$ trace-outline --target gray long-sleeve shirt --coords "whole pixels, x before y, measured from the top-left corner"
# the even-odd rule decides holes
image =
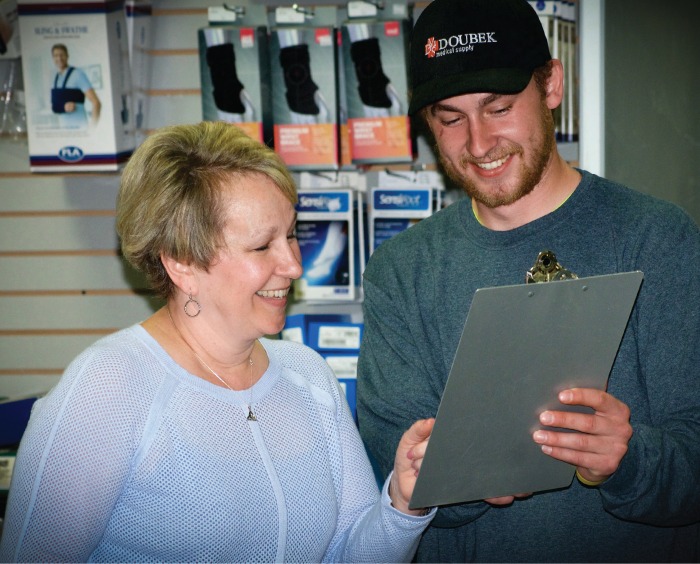
[[[677,207],[584,172],[582,181],[568,201],[553,213],[514,230],[499,232],[483,228],[475,219],[466,197],[379,246],[365,270],[364,336],[358,372],[358,412],[361,436],[386,475],[403,428],[417,418],[435,416],[474,291],[481,287],[523,283],[540,250],[553,250],[561,264],[581,277],[641,269],[645,278],[609,380],[608,392],[630,406],[633,434],[628,451],[614,475],[598,488],[588,488],[575,481],[569,488],[535,495],[506,507],[494,508],[482,502],[441,507],[418,548],[418,561],[698,561],[700,538],[700,231],[691,218]]]

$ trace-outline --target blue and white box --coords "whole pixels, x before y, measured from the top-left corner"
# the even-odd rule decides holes
[[[357,370],[358,358],[358,354],[336,352],[338,353],[327,353],[323,355],[326,361],[333,371],[345,395],[354,419],[357,421],[356,402]]]
[[[135,146],[134,117],[124,1],[87,2],[83,1],[64,2],[29,0],[20,0],[18,6],[22,51],[23,78],[25,87],[30,168],[32,172],[101,171],[118,170],[131,154]]]
[[[297,212],[297,235],[302,257],[303,275],[294,285],[294,295],[296,299],[308,301],[351,301],[355,299],[355,233],[353,217],[354,209],[353,190],[300,191],[298,195]]]
[[[285,340],[301,343],[310,346],[309,331],[309,325],[312,323],[348,323],[352,321],[350,314],[331,313],[319,314],[297,313],[287,315],[284,328],[281,332],[280,337]]]
[[[308,332],[309,346],[314,349],[322,353],[331,352],[350,352],[355,354],[359,353],[363,332],[363,323],[343,322],[324,322],[310,322],[308,325]]]
[[[404,188],[390,187],[384,188],[376,187],[371,189],[369,216],[369,235],[370,255],[383,242],[433,214],[433,189],[429,187],[418,187]]]

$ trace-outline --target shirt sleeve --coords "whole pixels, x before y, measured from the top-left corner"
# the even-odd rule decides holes
[[[393,469],[394,455],[402,434],[416,419],[435,417],[445,383],[440,379],[447,369],[435,365],[427,348],[419,316],[411,322],[405,317],[412,308],[405,306],[410,300],[401,301],[393,299],[400,294],[399,285],[385,282],[386,287],[380,287],[366,274],[364,280],[365,299],[363,307],[364,315],[364,333],[358,368],[358,415],[360,432],[371,455],[375,457],[384,477]],[[431,525],[438,527],[454,527],[473,521],[490,508],[485,502],[440,507]],[[387,268],[390,259],[384,257],[382,268]]]
[[[616,364],[608,391],[630,405],[633,434],[628,450],[615,474],[599,488],[605,509],[621,519],[659,526],[680,526],[700,520],[700,231],[690,218],[679,212],[670,216],[653,217],[640,242],[630,250],[629,264],[644,272],[644,279],[618,359],[627,359],[625,365]]]
[[[13,474],[0,552],[0,561],[58,561],[86,562],[103,534],[124,480],[128,473],[137,434],[137,420],[126,378],[119,378],[118,370],[94,361],[91,354],[84,354],[81,360],[73,363],[50,393],[36,402],[18,452]],[[122,367],[126,373],[135,368],[127,363]]]
[[[417,517],[404,514],[393,507],[388,494],[388,479],[385,483],[381,495],[363,444],[343,394],[339,393],[338,427],[342,469],[341,482],[338,503],[339,511],[336,531],[323,558],[323,562],[407,562],[411,560],[416,550],[421,535],[434,516],[434,512],[424,516]]]
[[[76,67],[69,80],[70,87],[79,89],[84,92],[84,93],[93,88],[93,87],[85,72],[81,69]]]

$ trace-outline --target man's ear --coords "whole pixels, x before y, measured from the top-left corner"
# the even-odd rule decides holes
[[[564,71],[561,61],[557,59],[553,59],[551,63],[552,65],[552,71],[546,85],[546,102],[549,109],[553,110],[561,104],[564,94]]]
[[[160,259],[167,273],[174,285],[186,294],[196,293],[194,286],[195,279],[194,270],[191,265],[180,262],[173,258],[161,253]]]

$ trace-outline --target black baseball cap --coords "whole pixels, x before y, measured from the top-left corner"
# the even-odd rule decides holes
[[[537,13],[527,0],[433,0],[421,13],[413,28],[410,46],[410,66],[411,97],[408,114],[413,115],[424,107],[440,100],[467,93],[481,92],[511,94],[521,92],[529,83],[533,70],[547,63],[551,58],[548,42]]]

